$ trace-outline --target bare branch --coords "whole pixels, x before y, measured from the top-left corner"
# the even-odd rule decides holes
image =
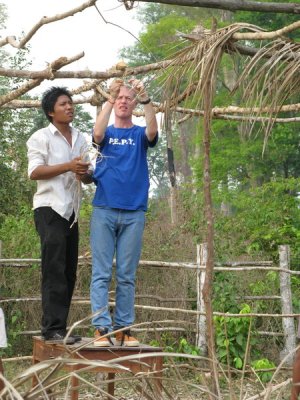
[[[270,120],[270,117],[254,117],[249,114],[264,112],[266,113],[270,112],[269,108],[262,109],[256,108],[246,108],[229,106],[224,108],[216,107],[212,109],[212,115],[213,119],[218,119],[236,121],[253,121],[265,123]],[[14,100],[2,106],[5,108],[10,109],[23,108],[39,108],[41,104],[39,100]],[[181,123],[194,116],[204,116],[204,110],[199,110],[180,107],[176,107],[172,109],[177,112],[186,115],[176,122]],[[107,93],[102,89],[98,87],[99,81],[94,81],[91,85],[87,84],[71,91],[72,95],[77,94],[81,94],[81,92],[89,90],[95,87],[99,92],[103,98],[108,98]],[[96,105],[95,99],[94,95],[89,97],[73,99],[74,104],[87,104]],[[275,117],[273,119],[275,123],[294,123],[300,121],[300,117],[289,117],[285,118]],[[282,106],[280,111],[285,112],[291,112],[300,111],[300,104],[292,104],[288,105]],[[153,102],[156,113],[164,112],[164,105],[162,104]],[[139,117],[144,116],[144,111],[134,111],[134,116]]]
[[[106,80],[112,78],[125,76],[145,74],[149,72],[166,68],[174,62],[172,59],[146,65],[132,68],[126,68],[125,73],[124,71],[113,68],[107,71],[91,71],[87,69],[79,71],[58,71],[54,73],[53,77],[56,79],[66,79],[70,78],[85,79],[89,78],[92,79],[97,79]],[[12,69],[0,68],[0,76],[25,78],[38,79],[40,78],[47,79],[45,75],[45,70],[38,71],[18,70]]]
[[[296,30],[300,28],[300,21],[298,21],[294,23],[280,29],[276,31],[266,32],[248,32],[242,33],[238,32],[233,34],[233,39],[240,40],[246,40],[244,39],[250,40],[259,39],[257,40],[275,39],[275,38],[284,36],[286,34]]]
[[[17,41],[15,36],[7,36],[7,37],[1,40],[0,41],[0,47],[5,46],[3,45],[10,44],[12,46],[17,48],[18,46],[18,41]]]
[[[107,71],[91,71],[87,69],[75,71],[52,71],[53,75],[50,76],[49,71],[46,69],[38,71],[20,70],[14,69],[0,68],[0,76],[23,78],[38,79],[88,79],[105,80],[117,77],[121,77],[125,74],[127,76],[136,75],[140,75],[159,70],[164,69],[172,65],[177,65],[172,59],[158,62],[146,65],[126,68],[125,72],[123,71],[112,68]],[[234,43],[226,48],[227,52],[231,53],[234,52],[245,55],[252,56],[256,55],[259,49]],[[193,56],[184,60],[187,61],[193,61],[194,57]],[[265,54],[266,59],[270,57],[270,54]],[[291,59],[294,53],[290,53],[290,59]],[[83,57],[85,53],[81,53]],[[276,56],[275,51],[273,56]],[[297,54],[294,55],[296,59]]]
[[[263,114],[263,113],[267,114],[269,111],[269,107],[260,108],[258,107],[248,107],[250,108],[231,106],[226,107],[216,107],[212,108],[212,115],[225,114],[244,114],[242,115],[249,114]],[[279,107],[274,111],[279,112],[283,112],[300,111],[300,103],[296,104],[286,105]],[[176,107],[176,112],[188,113],[192,113],[196,115],[202,115],[203,111],[196,110],[192,109],[188,109],[180,107]]]
[[[62,58],[53,62],[48,68],[38,71],[19,70],[0,68],[0,76],[26,78],[31,80],[18,89],[7,95],[0,97],[0,107],[9,108],[25,108],[40,107],[40,102],[36,100],[16,100],[22,95],[40,84],[43,80],[64,79],[92,79],[92,82],[86,82],[73,91],[73,94],[80,94],[93,89],[95,95],[73,100],[77,104],[89,103],[93,105],[99,105],[107,96],[99,90],[97,94],[96,88],[101,81],[116,77],[146,74],[150,72],[157,71],[195,61],[195,52],[187,51],[184,55],[184,60],[176,55],[173,59],[136,67],[123,70],[113,67],[106,71],[92,71],[88,70],[80,71],[58,71],[61,67],[79,58],[84,56],[84,52],[70,59]],[[223,51],[230,53],[234,52],[254,57],[261,50],[238,44],[235,40],[256,39],[260,40],[279,37],[300,27],[300,21],[273,32],[260,32],[261,28],[248,24],[236,24],[219,30],[215,32],[208,31],[206,35],[214,50],[223,43]],[[265,122],[266,118],[263,114],[270,112],[269,107],[259,108],[247,107],[243,108],[237,107],[228,107],[224,108],[212,108],[212,117],[233,120],[250,120],[254,118],[258,121]],[[62,14],[58,14],[53,17],[43,17],[30,31],[26,36],[16,47],[24,46],[42,25],[66,18],[95,4],[96,0],[90,0],[80,6]],[[182,93],[175,93],[170,104],[171,109],[186,115],[185,119],[192,115],[203,115],[203,109],[188,109],[177,107],[178,103],[193,94],[200,82],[191,82]],[[290,62],[299,58],[299,51],[292,51],[287,55],[278,52],[278,56]],[[277,112],[285,110],[289,111],[299,111],[297,105],[278,107]],[[296,116],[292,118],[272,118],[277,122],[294,122],[299,120]],[[272,51],[263,53],[261,57],[269,58],[277,56],[277,50],[275,46]],[[164,105],[156,104],[157,112],[164,111]],[[202,54],[206,58],[213,53],[209,46],[207,52]],[[256,5],[262,3],[246,1],[243,5]],[[9,43],[15,42],[12,36],[3,40]],[[209,4],[214,8],[219,1],[210,1]],[[195,41],[201,43],[202,37],[195,37]],[[221,4],[230,4],[231,0],[225,1]],[[238,0],[235,5],[242,6]],[[250,32],[238,32],[243,29]],[[202,61],[198,59],[198,68]],[[264,3],[269,7],[272,3]],[[187,1],[181,0],[186,5]],[[258,115],[253,118],[253,114]],[[206,3],[202,1],[197,3]]]
[[[26,83],[16,90],[13,91],[0,97],[0,107],[9,102],[21,96],[40,84],[43,80],[42,78],[40,79],[33,79]],[[80,53],[80,54],[72,58],[62,57],[56,60],[49,65],[47,69],[47,76],[52,77],[48,79],[53,79],[53,73],[58,69],[62,68],[62,67],[71,63],[83,57],[84,53]]]
[[[164,4],[182,6],[205,8],[219,9],[233,11],[245,11],[268,12],[282,13],[295,14],[300,14],[300,3],[290,3],[262,2],[246,0],[138,0],[141,2],[153,3],[158,4]]]

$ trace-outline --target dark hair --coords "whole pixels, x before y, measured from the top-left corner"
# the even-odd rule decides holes
[[[72,101],[72,97],[69,91],[64,87],[50,87],[43,95],[41,104],[44,112],[47,118],[50,122],[52,122],[52,118],[49,114],[49,112],[53,112],[54,110],[55,103],[56,103],[59,96],[64,95],[68,96]]]

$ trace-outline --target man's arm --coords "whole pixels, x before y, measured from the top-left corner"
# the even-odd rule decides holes
[[[120,88],[123,84],[123,80],[119,79],[115,79],[110,85],[109,90],[110,96],[97,116],[94,128],[93,134],[95,143],[99,144],[103,141],[105,134],[106,129],[108,125],[110,117],[115,101],[119,94]]]
[[[132,79],[128,82],[130,82],[134,90],[137,94],[137,99],[144,107],[146,126],[146,136],[151,143],[155,138],[158,132],[158,126],[156,118],[156,114],[150,98],[144,86],[142,81],[136,79]]]
[[[103,106],[96,119],[93,134],[94,140],[96,144],[100,144],[103,140],[105,135],[106,128],[107,128],[114,103],[112,100],[108,100]]]
[[[150,143],[151,142],[155,139],[155,138],[158,132],[158,126],[156,118],[156,114],[153,106],[151,102],[145,105],[144,106],[145,117],[146,123],[146,135]]]
[[[30,177],[31,180],[43,180],[50,179],[57,176],[70,171],[80,176],[86,174],[90,164],[89,162],[83,162],[79,156],[69,162],[53,165],[39,165],[31,172]]]
[[[86,162],[83,161],[82,157],[77,157],[70,161],[62,163],[51,165],[48,164],[48,159],[49,145],[46,137],[39,131],[31,136],[27,142],[27,146],[28,166],[28,175],[31,180],[43,180],[50,179],[62,174],[66,173],[70,171],[76,174],[81,175],[87,172],[90,166],[89,160]]]

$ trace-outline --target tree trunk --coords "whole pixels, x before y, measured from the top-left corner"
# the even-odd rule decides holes
[[[185,182],[186,180],[187,182],[187,178],[191,176],[191,169],[188,161],[189,157],[189,153],[188,144],[191,134],[190,133],[192,129],[195,129],[193,120],[189,119],[189,120],[179,125],[179,134],[181,158],[181,171]]]
[[[176,177],[174,159],[173,142],[170,113],[167,110],[165,113],[165,129],[167,141],[167,152],[168,168],[170,184],[171,185],[170,192],[170,199],[171,221],[174,225],[177,221],[177,204],[176,200],[177,196],[176,189]],[[168,108],[166,106],[166,111]]]
[[[210,362],[210,366],[213,376],[212,387],[211,391],[219,398],[221,398],[218,378],[217,363],[215,352],[214,330],[212,301],[212,288],[214,264],[214,227],[213,210],[211,194],[210,156],[211,119],[212,99],[213,98],[212,89],[211,79],[207,79],[205,86],[203,95],[204,99],[204,117],[203,121],[204,129],[204,136],[203,140],[204,150],[204,198],[205,214],[207,226],[207,257],[206,272],[203,290],[203,296],[206,310],[207,330],[207,335],[208,355]]]

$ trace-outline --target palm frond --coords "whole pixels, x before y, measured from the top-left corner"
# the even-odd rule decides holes
[[[266,124],[260,125],[264,128],[265,134],[265,146],[274,123],[274,119],[278,114],[287,100],[299,95],[300,81],[300,44],[284,39],[276,39],[262,47],[250,61],[237,82],[237,87],[247,81],[244,91],[243,98],[246,102],[246,106],[251,108],[258,107],[264,110],[264,116],[268,116]],[[256,120],[260,116],[255,112],[248,134],[251,133]]]

